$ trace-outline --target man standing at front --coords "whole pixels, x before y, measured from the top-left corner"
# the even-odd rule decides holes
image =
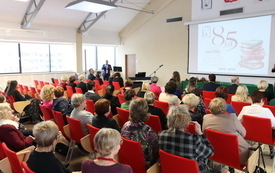
[[[112,67],[109,63],[108,65],[108,61],[107,59],[105,65],[104,63],[102,67],[103,73],[102,73],[104,80],[108,80],[112,69]]]

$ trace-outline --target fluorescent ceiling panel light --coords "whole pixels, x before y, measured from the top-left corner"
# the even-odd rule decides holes
[[[24,2],[28,2],[30,0],[14,0],[17,1]]]
[[[69,9],[70,9],[82,11],[91,12],[96,13],[109,10],[117,7],[114,3],[100,0],[78,0],[70,3],[64,8]]]

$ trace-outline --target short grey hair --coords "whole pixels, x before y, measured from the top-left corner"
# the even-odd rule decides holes
[[[153,76],[152,78],[151,76],[151,83],[157,83],[159,78],[157,76]]]
[[[168,128],[174,131],[184,129],[182,128],[186,129],[186,126],[187,128],[189,122],[191,121],[191,116],[190,118],[189,112],[186,106],[184,105],[179,105],[175,106],[171,106],[167,115],[167,122]]]
[[[155,99],[155,94],[154,93],[150,91],[146,91],[144,95],[144,99],[146,100],[147,104],[151,104],[154,103]]]
[[[76,93],[72,95],[71,102],[74,107],[75,108],[79,107],[86,99],[84,95],[79,93]]]
[[[231,83],[234,83],[232,84],[239,82],[239,77],[235,76],[234,75],[231,79]]]

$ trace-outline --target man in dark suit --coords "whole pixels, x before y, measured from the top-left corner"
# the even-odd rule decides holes
[[[93,81],[88,81],[86,85],[88,90],[85,94],[86,99],[91,100],[93,100],[95,102],[100,99],[102,98],[96,93],[95,92],[95,82]]]
[[[90,68],[89,71],[88,79],[93,80],[95,79],[94,72],[93,68]]]
[[[103,78],[104,80],[108,80],[112,69],[112,67],[109,63],[108,65],[108,61],[107,59],[105,64],[103,64],[102,68],[103,72],[102,76],[103,74]]]
[[[203,89],[201,90],[210,91],[215,91],[220,85],[215,83],[216,78],[215,74],[209,74],[208,78],[209,76],[209,83],[204,84]]]
[[[238,86],[239,84],[239,78],[237,76],[233,76],[231,79],[231,85],[229,86],[227,86],[229,93],[230,94],[235,94]]]

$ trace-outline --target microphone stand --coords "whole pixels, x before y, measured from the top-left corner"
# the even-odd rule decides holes
[[[153,72],[153,73],[148,76],[150,77],[154,74],[155,77],[156,73],[163,65],[161,65],[154,71]]]

